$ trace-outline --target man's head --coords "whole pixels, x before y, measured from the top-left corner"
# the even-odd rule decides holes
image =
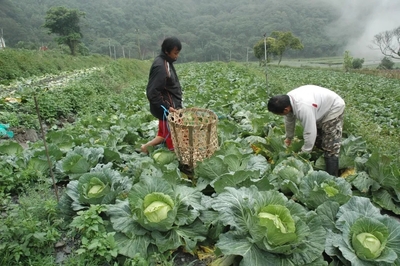
[[[279,115],[285,115],[289,113],[292,109],[290,101],[290,97],[287,95],[278,95],[271,97],[268,102],[268,110],[273,113]]]
[[[181,43],[179,39],[175,37],[167,37],[163,42],[161,46],[162,51],[173,60],[176,61],[182,48],[182,47]]]

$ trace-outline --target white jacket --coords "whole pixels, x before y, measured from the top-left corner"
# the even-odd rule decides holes
[[[313,85],[306,85],[297,88],[287,93],[288,96],[289,94],[292,110],[289,114],[285,115],[285,120],[286,138],[293,139],[294,134],[296,119],[300,121],[303,127],[303,132],[304,144],[301,151],[310,152],[314,145],[317,135],[317,125],[333,119],[339,116],[344,112],[345,104],[344,100],[334,92],[325,88]]]

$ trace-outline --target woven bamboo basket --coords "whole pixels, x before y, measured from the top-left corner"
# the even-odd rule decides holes
[[[216,114],[210,110],[198,108],[188,108],[184,109],[180,109],[176,112],[173,112],[168,115],[168,123],[170,130],[175,152],[181,164],[187,165],[191,169],[193,169],[198,161],[202,161],[212,155],[218,147],[218,143],[217,128],[218,118]]]

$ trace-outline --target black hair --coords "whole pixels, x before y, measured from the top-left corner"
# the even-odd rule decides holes
[[[175,48],[173,47],[177,47],[177,48],[179,52],[182,48],[182,45],[179,39],[175,37],[169,37],[165,39],[164,40],[161,46],[161,50],[165,53],[167,52],[169,53]]]
[[[277,95],[270,98],[268,104],[268,110],[273,113],[276,114],[283,114],[285,108],[289,106],[291,106],[290,99],[291,98],[287,95]]]

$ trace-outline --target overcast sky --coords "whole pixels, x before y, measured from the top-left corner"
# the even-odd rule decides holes
[[[351,39],[350,43],[346,50],[349,50],[351,55],[354,57],[364,58],[366,59],[381,58],[384,56],[377,50],[371,50],[368,46],[372,45],[373,38],[376,34],[387,30],[391,30],[400,26],[400,0],[323,0],[328,2],[340,10],[342,15],[340,19],[328,27],[328,32],[332,37],[339,38],[344,37],[348,38],[348,30],[350,25],[356,25],[359,31],[350,34],[353,36],[357,35],[356,38]]]

